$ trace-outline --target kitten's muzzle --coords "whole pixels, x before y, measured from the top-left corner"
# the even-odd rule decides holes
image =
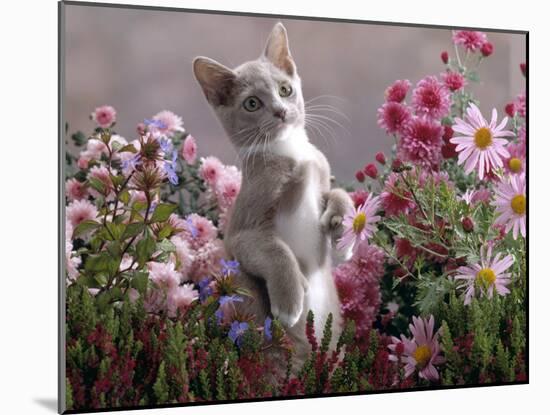
[[[280,119],[284,122],[286,118],[287,112],[287,110],[285,109],[279,109],[281,110],[277,110],[273,113],[275,117]]]

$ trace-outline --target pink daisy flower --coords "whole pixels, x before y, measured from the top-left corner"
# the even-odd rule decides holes
[[[183,121],[181,117],[168,110],[164,110],[153,116],[153,120],[157,122],[149,125],[150,129],[155,135],[157,134],[162,136],[169,137],[175,133],[184,131],[183,125]]]
[[[523,174],[509,176],[508,180],[504,180],[498,184],[495,190],[496,199],[492,204],[496,207],[495,211],[499,215],[495,221],[495,225],[505,225],[505,232],[512,230],[514,239],[516,240],[519,232],[525,239],[526,235],[526,211],[527,207],[526,188],[526,180]]]
[[[478,31],[471,31],[461,30],[459,31],[453,31],[452,37],[453,43],[457,45],[461,45],[465,48],[470,51],[474,51],[480,49],[487,41],[487,37],[485,33]]]
[[[454,92],[461,89],[466,85],[466,81],[463,75],[457,72],[452,71],[448,71],[441,74],[441,78],[447,87],[450,91]]]
[[[86,220],[93,220],[97,218],[98,212],[96,206],[86,200],[75,200],[68,205],[66,209],[66,216],[72,227],[75,228],[81,223]]]
[[[392,344],[388,345],[389,350],[393,353],[388,357],[392,361],[405,364],[405,377],[408,377],[417,371],[420,378],[430,381],[437,381],[439,378],[439,374],[435,366],[443,364],[445,361],[444,357],[440,355],[441,349],[438,340],[439,332],[434,332],[434,318],[432,315],[427,319],[412,316],[413,323],[408,326],[413,337],[409,339],[402,334],[400,339],[392,336]]]
[[[72,179],[67,180],[65,185],[66,195],[69,201],[79,200],[87,198],[88,194],[87,188],[85,184],[81,182],[74,178],[70,178]]]
[[[505,171],[512,175],[517,174],[524,174],[526,165],[525,155],[525,147],[522,143],[518,143],[510,142],[506,148],[511,156],[504,160],[504,167]]]
[[[457,274],[454,278],[459,281],[464,281],[458,288],[465,289],[464,305],[469,305],[478,290],[480,297],[484,296],[491,299],[495,290],[501,297],[506,295],[511,291],[506,287],[510,282],[510,273],[504,273],[514,262],[513,256],[508,255],[503,258],[500,252],[494,258],[492,255],[492,247],[489,246],[484,256],[483,247],[480,251],[480,263],[468,266],[458,267]]]
[[[504,129],[508,120],[506,116],[497,126],[497,110],[493,109],[490,123],[483,117],[479,109],[475,104],[471,103],[467,109],[464,119],[456,118],[453,126],[453,130],[462,135],[453,137],[450,142],[457,145],[456,149],[459,153],[458,158],[458,165],[464,164],[465,172],[469,174],[477,167],[480,181],[494,169],[503,166],[502,158],[506,158],[510,156],[505,147],[508,141],[501,137],[509,137],[514,135],[512,132]]]
[[[197,155],[197,146],[195,138],[191,135],[188,135],[185,139],[181,148],[181,156],[188,164],[192,165],[195,163]]]
[[[387,102],[395,102],[400,103],[404,100],[409,89],[411,85],[410,80],[397,80],[390,86],[385,90],[385,97]]]
[[[424,115],[434,119],[440,119],[448,114],[451,106],[450,93],[446,86],[442,83],[434,76],[428,76],[418,82],[412,94],[412,105],[415,110],[417,115]]]
[[[111,126],[116,120],[116,110],[111,106],[105,105],[103,106],[97,107],[91,115],[92,120],[98,124],[101,128],[107,128]]]
[[[386,133],[390,134],[399,133],[411,118],[411,114],[409,108],[402,103],[390,101],[382,105],[378,110],[378,124],[381,128],[386,130]]]
[[[376,213],[379,208],[379,197],[374,197],[370,194],[364,204],[357,208],[352,207],[344,217],[343,224],[345,230],[342,237],[338,243],[337,248],[343,251],[349,248],[357,249],[359,242],[364,241],[371,237],[376,230],[375,223],[380,220],[380,216],[376,215]]]
[[[443,143],[442,137],[443,133],[443,129],[439,122],[430,119],[426,117],[413,117],[403,130],[401,138],[398,144],[398,156],[402,159],[430,169],[434,169],[438,167],[442,158],[441,150]]]

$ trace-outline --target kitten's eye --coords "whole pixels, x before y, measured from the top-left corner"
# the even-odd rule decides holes
[[[262,101],[261,103],[260,99],[255,96],[251,96],[247,98],[243,101],[243,106],[247,111],[252,112],[257,111],[262,105]]]
[[[279,88],[279,95],[282,97],[287,97],[291,95],[292,93],[292,88],[290,85],[286,84],[281,84]]]

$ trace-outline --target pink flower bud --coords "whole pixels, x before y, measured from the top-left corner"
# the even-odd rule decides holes
[[[402,161],[398,158],[397,158],[392,161],[392,166],[391,164],[392,171],[397,172],[401,172],[403,165]]]
[[[510,103],[506,104],[505,109],[506,114],[510,117],[514,117],[516,115],[516,111],[515,104],[512,102],[508,102]]]
[[[469,233],[473,231],[474,227],[474,223],[472,219],[469,217],[467,216],[462,219],[462,226],[465,232]]]
[[[376,179],[378,175],[378,171],[376,165],[372,163],[371,163],[366,166],[365,165],[364,172],[365,174],[373,179]]]
[[[523,75],[526,76],[527,70],[527,66],[525,62],[521,63],[520,64],[520,69]]]
[[[360,170],[356,172],[355,176],[358,181],[362,183],[364,182],[365,178],[365,173],[364,175],[363,171]]]
[[[447,51],[443,51],[441,54],[441,59],[444,64],[447,64],[449,60],[449,56]]]
[[[488,42],[486,42],[482,45],[481,50],[481,52],[484,57],[486,57],[490,56],[493,52],[494,47],[493,47],[492,43]]]
[[[383,152],[378,152],[375,156],[376,161],[382,165],[385,165],[386,161],[386,160],[385,156]]]

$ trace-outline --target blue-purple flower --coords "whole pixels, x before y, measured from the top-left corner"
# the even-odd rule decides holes
[[[166,128],[166,124],[160,120],[156,119],[144,119],[144,123],[145,125],[154,127],[160,129],[164,129]]]
[[[188,231],[191,233],[191,237],[194,239],[196,239],[198,235],[198,230],[196,226],[195,226],[191,217],[189,217],[185,220],[187,227]]]
[[[264,335],[267,341],[271,341],[272,339],[272,320],[270,317],[266,317],[264,324]]]
[[[231,325],[230,331],[229,331],[228,336],[239,348],[241,345],[242,338],[249,326],[248,323],[244,322],[234,321]]]
[[[242,302],[244,301],[242,297],[236,294],[232,294],[232,295],[221,296],[219,299],[219,303],[221,307],[227,304],[232,304],[236,302]]]
[[[234,260],[229,260],[221,259],[220,263],[222,267],[222,274],[226,277],[230,275],[231,274],[237,274],[239,271],[239,267],[240,265],[238,261]]]
[[[210,286],[211,279],[207,278],[205,278],[198,282],[199,290],[199,298],[201,302],[206,302],[207,298],[211,296],[213,292],[212,288]]]

